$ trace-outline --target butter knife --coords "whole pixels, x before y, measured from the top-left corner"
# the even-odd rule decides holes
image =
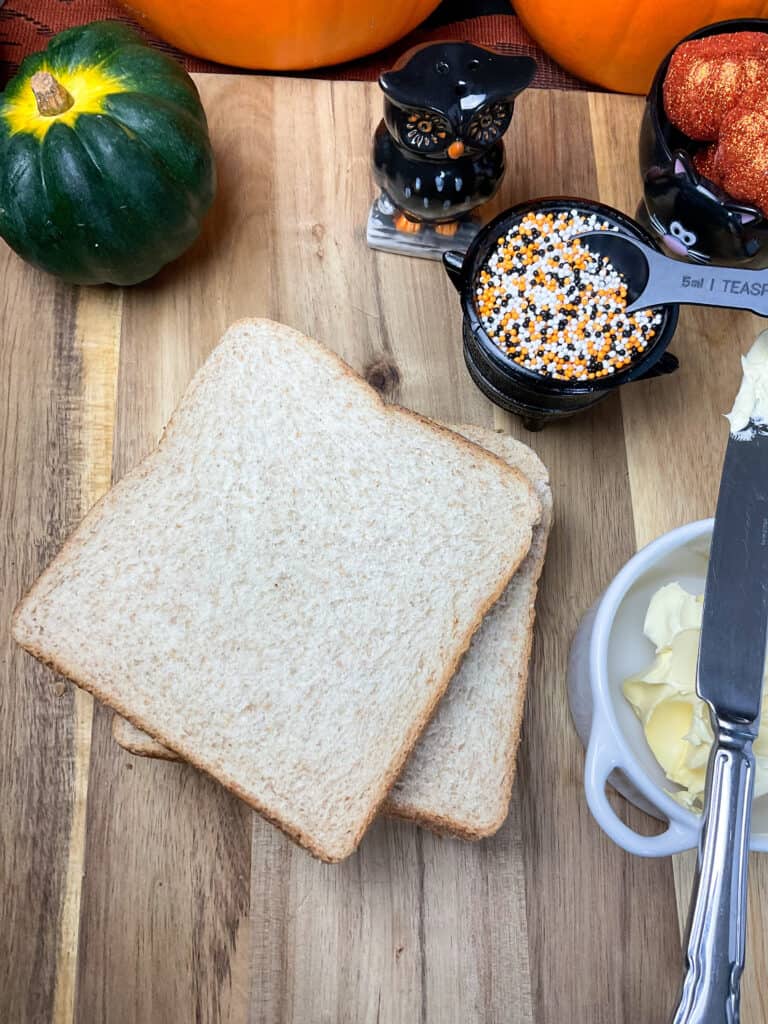
[[[765,660],[768,613],[768,426],[750,422],[747,428],[729,437],[721,480],[705,591],[697,677],[697,692],[710,706],[714,740],[708,765],[703,821],[684,949],[684,978],[672,1024],[738,1024],[740,983],[745,958],[747,883],[751,806],[754,787],[755,761],[752,746],[758,731]]]

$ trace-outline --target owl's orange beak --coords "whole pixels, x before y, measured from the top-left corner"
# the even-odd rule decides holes
[[[447,152],[451,159],[457,159],[463,155],[465,148],[464,143],[459,140],[455,141],[448,147]]]

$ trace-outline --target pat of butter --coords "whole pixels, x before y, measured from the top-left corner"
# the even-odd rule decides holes
[[[758,423],[768,423],[768,331],[763,331],[757,338],[748,353],[742,357],[743,379],[732,410],[727,416],[730,423],[731,433],[737,435],[745,431],[751,421]]]
[[[670,647],[675,636],[684,630],[701,628],[703,605],[703,597],[697,597],[690,594],[681,587],[679,583],[669,583],[654,594],[649,604],[644,623],[644,632],[654,645],[657,652]]]
[[[668,779],[682,788],[670,794],[682,804],[696,811],[702,807],[709,753],[713,738],[708,706],[696,694],[696,673],[703,604],[703,598],[689,593],[676,582],[663,587],[652,596],[644,624],[644,633],[656,648],[656,657],[644,671],[626,680],[623,687],[624,694],[642,723],[648,744]],[[754,745],[756,760],[755,797],[768,792],[768,706],[763,706],[759,736]]]

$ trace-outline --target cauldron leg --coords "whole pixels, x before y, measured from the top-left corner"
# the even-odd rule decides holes
[[[546,416],[538,417],[529,414],[522,417],[522,424],[525,429],[531,432],[540,432],[551,417]]]

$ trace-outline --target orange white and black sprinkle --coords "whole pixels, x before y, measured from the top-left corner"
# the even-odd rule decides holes
[[[515,362],[542,375],[561,380],[582,381],[601,379],[624,369],[648,347],[661,322],[661,315],[653,309],[626,314],[627,290],[623,275],[605,258],[593,254],[574,236],[594,230],[619,230],[594,215],[585,216],[573,209],[559,213],[529,213],[497,240],[496,247],[480,269],[475,285],[475,301],[479,318],[489,338]]]

